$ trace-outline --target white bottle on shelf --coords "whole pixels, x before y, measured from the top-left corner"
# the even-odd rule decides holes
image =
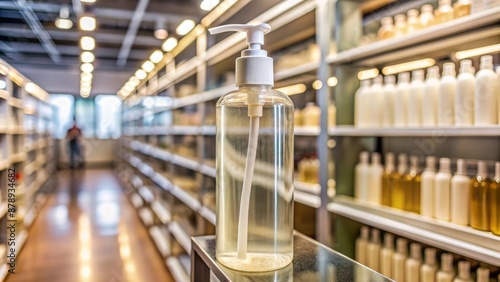
[[[381,157],[379,153],[371,153],[371,163],[369,167],[368,196],[368,201],[373,202],[371,203],[381,204],[382,190],[382,180],[384,169],[381,163]]]
[[[374,78],[369,90],[369,97],[370,117],[368,121],[369,127],[375,128],[380,127],[383,108],[384,102],[382,83],[383,79],[381,75]]]
[[[384,244],[381,250],[380,255],[380,273],[388,277],[391,277],[392,273],[391,268],[392,270],[392,259],[394,252],[394,237],[393,235],[389,233],[385,233],[384,236]]]
[[[384,104],[382,112],[382,120],[381,127],[392,127],[394,124],[394,107],[396,95],[396,90],[395,83],[396,79],[394,75],[388,75],[384,77],[383,95],[384,99],[383,97]]]
[[[458,274],[453,281],[454,282],[473,282],[473,279],[471,278],[470,271],[470,263],[467,261],[460,261],[458,264]]]
[[[434,217],[434,186],[436,170],[436,159],[432,156],[427,156],[426,159],[426,166],[425,170],[421,173],[421,214],[428,217]]]
[[[369,114],[370,109],[369,104],[367,100],[369,96],[368,91],[370,87],[370,80],[362,80],[360,86],[355,94],[355,127],[366,127],[367,125]]]
[[[426,248],[425,251],[424,263],[421,268],[420,270],[420,274],[421,282],[435,282],[436,280],[436,274],[438,266],[437,267],[436,254],[436,249],[432,248]]]
[[[314,102],[307,102],[306,106],[302,112],[303,122],[301,123],[305,126],[315,127],[319,127],[320,126],[320,122],[321,110]]]
[[[457,78],[457,89],[455,103],[455,124],[458,126],[470,126],[474,124],[473,120],[474,118],[474,104],[475,78],[472,66],[472,60],[462,60],[460,63],[460,72]]]
[[[438,123],[438,111],[439,85],[440,85],[439,78],[439,67],[434,66],[427,69],[427,78],[424,84],[424,89],[422,107],[422,125],[426,127],[435,127]]]
[[[413,243],[411,244],[410,245],[410,257],[406,260],[405,267],[405,281],[408,282],[420,282],[420,268],[422,264],[421,244],[417,243]]]
[[[437,272],[436,277],[436,282],[452,282],[453,279],[455,275],[453,274],[455,273],[453,267],[453,255],[448,253],[445,253],[441,255],[441,267],[439,271]]]
[[[489,276],[490,276],[490,272],[488,268],[483,267],[479,267],[477,270],[476,281],[479,282],[488,282],[490,281]]]
[[[360,237],[357,238],[355,244],[355,260],[360,263],[364,265],[366,265],[367,261],[367,246],[369,239],[369,229],[366,225],[361,227]]]
[[[454,123],[454,111],[455,99],[457,84],[456,78],[455,63],[449,62],[444,64],[443,69],[443,73],[440,82],[439,88],[438,111],[438,126],[452,126]]]
[[[381,246],[380,235],[380,231],[377,229],[371,229],[371,239],[367,246],[367,262],[366,266],[378,272],[379,271],[380,259],[380,250]]]
[[[406,127],[408,119],[408,109],[409,87],[410,75],[407,71],[398,75],[398,82],[396,86],[396,93],[394,107],[394,123],[395,127]]]
[[[462,159],[458,159],[457,164],[457,170],[456,174],[452,177],[451,182],[451,222],[462,225],[467,226],[469,222],[469,191],[470,179],[467,175],[466,162]]]
[[[424,87],[424,70],[416,70],[412,72],[412,80],[410,84],[409,98],[408,111],[408,127],[420,127],[422,124],[422,110]]]
[[[359,160],[360,162],[356,165],[355,170],[355,198],[361,200],[368,201],[369,177],[369,152],[364,151],[359,154]]]
[[[405,277],[405,264],[407,257],[407,240],[403,238],[398,238],[396,241],[396,251],[393,255],[392,268],[392,274],[391,278],[397,281],[404,281]]]
[[[496,124],[498,121],[498,101],[499,93],[498,78],[493,69],[493,58],[491,55],[481,56],[480,71],[476,75],[475,95],[474,102],[475,107],[474,110],[474,125],[487,125]]]
[[[446,158],[440,158],[439,172],[435,175],[434,189],[435,193],[434,200],[434,217],[439,220],[450,221],[450,186],[451,178],[450,163],[450,159]]]

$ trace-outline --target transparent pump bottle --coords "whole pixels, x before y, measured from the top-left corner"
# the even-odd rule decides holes
[[[293,119],[294,108],[291,99],[283,93],[270,89],[273,85],[273,61],[261,47],[264,42],[264,34],[270,30],[270,26],[266,24],[258,25],[228,25],[209,29],[212,34],[230,31],[246,32],[249,49],[242,51],[241,57],[236,60],[236,85],[238,89],[221,97],[216,105],[217,123],[216,139],[217,143],[216,188],[216,259],[227,267],[242,271],[253,272],[269,271],[285,267],[292,262],[293,254]]]

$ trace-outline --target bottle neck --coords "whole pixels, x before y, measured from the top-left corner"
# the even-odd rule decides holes
[[[238,86],[239,90],[243,91],[254,92],[262,92],[271,90],[273,86],[271,85],[260,85],[244,84],[246,85],[242,85]]]

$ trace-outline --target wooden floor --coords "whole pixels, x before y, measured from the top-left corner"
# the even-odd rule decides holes
[[[155,248],[139,218],[121,191],[120,187],[111,170],[68,170],[57,173],[59,185],[49,199],[31,228],[28,240],[20,254],[16,267],[16,273],[8,276],[7,281],[21,282],[28,281],[42,282],[46,281],[57,282],[111,282],[128,281],[141,282],[174,281],[163,260]]]

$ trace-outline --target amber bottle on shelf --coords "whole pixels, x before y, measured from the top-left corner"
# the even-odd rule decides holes
[[[405,181],[405,176],[407,172],[407,163],[408,159],[406,154],[398,154],[398,169],[393,173],[391,178],[393,186],[392,185],[391,202],[391,206],[398,209],[405,210],[406,197]]]
[[[454,18],[458,18],[466,16],[470,14],[471,12],[471,1],[469,0],[459,0],[453,5],[454,9]]]
[[[489,189],[488,194],[490,213],[490,229],[495,235],[500,235],[500,162],[495,162],[495,175],[493,180],[490,185]]]
[[[385,157],[385,166],[384,173],[382,177],[382,205],[391,206],[391,191],[393,183],[392,178],[392,174],[394,173],[395,169],[395,163],[394,154],[392,153],[387,153]]]
[[[388,39],[394,37],[395,31],[395,29],[393,23],[393,19],[390,17],[385,17],[381,19],[381,26],[378,32],[377,36],[378,40],[383,40]]]
[[[489,231],[489,214],[488,191],[489,181],[487,178],[487,167],[485,161],[478,161],[478,167],[477,176],[471,180],[470,191],[471,195],[470,196],[470,226],[476,229],[485,231]]]
[[[451,0],[439,0],[439,6],[437,10],[435,10],[436,19],[436,23],[439,24],[444,23],[450,21],[454,19],[454,10],[452,6],[451,5]]]

